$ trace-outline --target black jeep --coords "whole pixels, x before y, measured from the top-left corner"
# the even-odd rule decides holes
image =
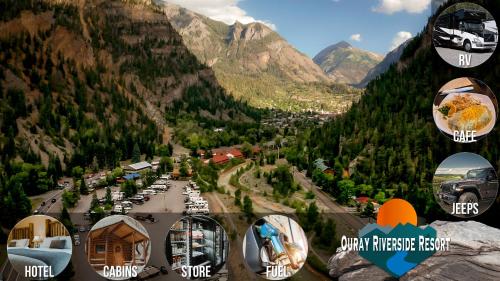
[[[489,199],[495,199],[497,194],[498,184],[498,180],[494,168],[482,168],[480,169],[472,169],[467,172],[463,179],[446,181],[441,183],[438,195],[441,200],[448,204],[459,203],[477,203],[482,200]]]

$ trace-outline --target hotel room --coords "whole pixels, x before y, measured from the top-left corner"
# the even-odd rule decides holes
[[[8,258],[12,265],[18,273],[24,276],[26,266],[46,266],[50,267],[52,275],[56,276],[64,270],[71,259],[72,251],[72,245],[71,238],[67,229],[57,220],[51,217],[43,215],[34,215],[26,218],[17,223],[8,236],[7,247]],[[46,278],[40,278],[41,281]]]

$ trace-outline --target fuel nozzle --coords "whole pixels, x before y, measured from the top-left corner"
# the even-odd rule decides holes
[[[257,226],[258,231],[261,238],[265,239],[269,239],[271,242],[275,255],[279,256],[286,253],[285,252],[284,245],[282,244],[280,239],[279,237],[280,233],[278,229],[268,223],[265,223],[260,226]]]

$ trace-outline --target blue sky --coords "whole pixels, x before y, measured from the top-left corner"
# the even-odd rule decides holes
[[[485,159],[481,156],[473,153],[463,152],[452,155],[447,158],[441,163],[436,171],[436,174],[465,174],[468,170],[478,168],[482,168],[491,167],[491,164]]]
[[[325,47],[343,40],[347,41],[354,46],[381,54],[385,54],[393,47],[411,36],[415,35],[422,30],[430,14],[430,6],[431,0],[165,0],[185,7],[214,19],[223,21],[228,24],[232,24],[236,20],[245,23],[256,21],[261,21],[276,29],[278,33],[287,40],[300,51],[312,57]],[[399,38],[394,44],[395,38]]]
[[[430,14],[430,8],[426,9],[420,13],[410,13],[406,11],[395,12],[391,14],[374,11],[378,4],[378,1],[362,0],[341,0],[337,2],[330,0],[316,0],[312,1],[302,0],[245,0],[238,5],[254,18],[261,19],[272,22],[276,27],[278,32],[299,50],[312,57],[325,47],[339,41],[344,40],[357,47],[382,54],[387,53],[391,46],[392,41],[399,31],[409,32],[414,36],[422,30]],[[361,41],[350,40],[351,35],[361,34]]]

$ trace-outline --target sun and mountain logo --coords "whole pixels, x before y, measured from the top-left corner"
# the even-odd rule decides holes
[[[400,277],[412,269],[431,256],[437,251],[447,251],[449,246],[450,238],[438,238],[436,230],[430,226],[422,227],[417,227],[417,215],[415,210],[410,203],[402,199],[391,199],[384,204],[379,210],[377,217],[377,223],[368,224],[358,232],[358,239],[354,238],[356,245],[355,250],[357,250],[360,256],[366,259],[384,270],[395,277]]]

